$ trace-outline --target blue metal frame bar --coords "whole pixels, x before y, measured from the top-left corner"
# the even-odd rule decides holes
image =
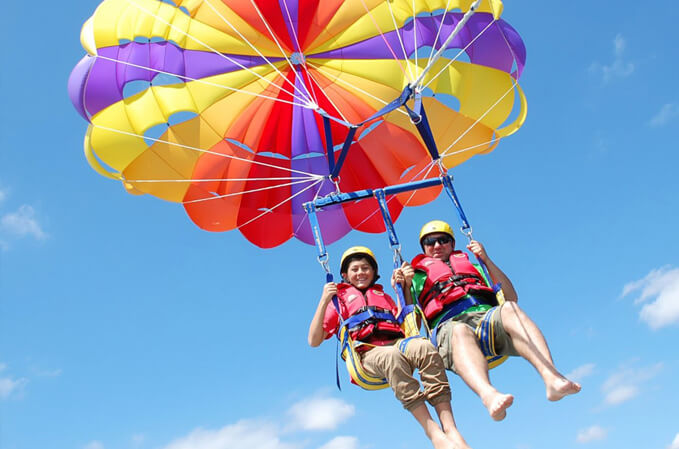
[[[376,196],[374,188],[346,193],[332,193],[324,197],[317,199],[311,203],[318,209],[327,206]],[[439,178],[428,179],[391,186],[383,188],[385,195],[391,195],[409,191],[441,185],[443,181]]]

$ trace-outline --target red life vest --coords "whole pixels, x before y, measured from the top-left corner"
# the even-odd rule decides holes
[[[413,269],[424,271],[427,275],[425,283],[419,297],[419,302],[425,316],[429,321],[445,310],[447,306],[469,294],[491,305],[496,305],[495,293],[492,288],[488,286],[475,267],[469,260],[467,254],[461,251],[453,251],[449,259],[449,264],[437,259],[421,254],[415,257],[412,262]]]
[[[381,316],[385,313],[390,315],[390,319],[386,319],[374,317],[354,324],[349,328],[349,335],[354,341],[358,341],[374,343],[401,338],[405,336],[395,317],[396,307],[391,297],[383,292],[381,285],[376,284],[369,288],[363,293],[352,285],[340,282],[337,286],[337,295],[342,319],[346,321],[351,317],[367,311],[378,312]],[[332,304],[328,306],[335,308]]]

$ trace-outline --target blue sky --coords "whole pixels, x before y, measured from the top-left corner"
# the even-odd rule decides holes
[[[66,93],[66,78],[83,53],[79,43],[79,28],[96,6],[96,1],[8,3],[0,20],[5,52],[1,81],[0,186],[0,446],[4,449],[294,449],[361,449],[426,447],[426,438],[389,391],[366,392],[349,385],[343,372],[343,392],[334,387],[335,345],[329,342],[314,350],[306,345],[306,331],[324,281],[313,247],[294,241],[267,251],[249,245],[239,233],[211,234],[192,226],[181,207],[152,198],[128,196],[119,184],[97,176],[87,165],[81,149],[85,123],[72,108]],[[558,367],[582,381],[583,392],[555,404],[546,402],[540,378],[526,362],[516,359],[491,372],[496,387],[517,397],[504,422],[492,422],[476,397],[452,374],[453,404],[459,428],[472,447],[543,448],[679,448],[679,423],[676,418],[679,360],[674,342],[679,336],[679,186],[676,135],[679,128],[679,91],[676,86],[678,52],[674,32],[679,14],[677,2],[666,0],[647,5],[631,2],[572,5],[543,2],[506,2],[504,17],[522,34],[529,52],[522,83],[530,104],[526,125],[487,156],[477,157],[454,171],[458,190],[477,237],[516,285],[522,306],[544,330]],[[446,197],[429,205],[406,210],[397,225],[407,257],[415,256],[418,227],[431,218],[457,220]],[[357,243],[373,247],[385,268],[390,262],[386,237],[353,233],[330,247],[334,267],[343,249]]]

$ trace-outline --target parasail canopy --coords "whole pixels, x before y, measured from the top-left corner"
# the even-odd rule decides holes
[[[69,94],[76,109],[89,123],[84,142],[87,159],[98,173],[121,181],[131,194],[147,193],[183,205],[190,218],[201,228],[215,232],[237,229],[249,240],[260,247],[274,247],[294,237],[311,244],[314,239],[303,204],[331,193],[384,187],[439,176],[439,167],[450,168],[477,154],[491,152],[502,138],[516,131],[525,120],[526,102],[518,81],[525,64],[525,47],[518,33],[500,17],[503,4],[498,0],[208,0],[104,0],[83,27],[80,40],[88,54],[74,68],[69,81]],[[328,206],[319,218],[324,240],[331,243],[353,229],[370,232],[385,231],[376,201],[368,199]],[[380,116],[375,114],[406,92],[403,103],[415,110],[423,107],[440,160],[434,160],[410,113],[400,107]],[[404,206],[424,204],[437,196],[441,187],[396,194],[387,203],[392,216],[397,218]]]

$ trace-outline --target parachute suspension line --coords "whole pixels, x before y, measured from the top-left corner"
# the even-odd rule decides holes
[[[427,82],[423,87],[427,87],[434,81],[455,61],[478,39],[497,21],[493,20],[480,32],[463,48],[451,59],[446,64],[442,69]],[[428,64],[433,66],[433,63]]]
[[[256,97],[263,98],[277,102],[303,107],[308,107],[308,105],[285,100],[278,98],[256,93],[243,89],[235,88],[187,76],[161,70],[155,69],[145,66],[100,55],[94,55],[95,58],[106,60],[119,64],[131,67],[142,69],[151,72],[168,75],[193,82],[219,88],[230,91],[247,94]],[[272,83],[267,80],[270,85]]]
[[[368,14],[372,21],[376,29],[380,34],[387,48],[388,48],[394,59],[398,64],[404,76],[410,81],[412,78],[412,73],[408,64],[407,66],[409,74],[407,73],[400,60],[386,38],[386,37],[365,2],[365,0],[361,0],[365,10]],[[394,27],[402,49],[404,58],[403,59],[407,60],[407,55],[399,32],[398,31],[398,27],[396,24],[391,7],[391,2],[387,2],[394,24]]]
[[[461,232],[467,237],[469,242],[473,241],[472,229],[462,208],[461,204],[453,186],[453,179],[451,175],[446,174],[441,176],[442,183],[446,192],[453,203],[457,211],[461,221]],[[487,279],[492,282],[489,272],[486,265],[480,258],[476,257],[477,261],[481,267]],[[497,293],[500,289],[500,284],[493,285],[493,290]]]
[[[319,181],[323,179],[323,176],[298,170],[257,161],[207,150],[180,143],[149,137],[134,133],[91,123],[91,127],[97,128],[113,132],[120,134],[147,140],[159,143],[163,143],[172,146],[178,147],[197,152],[216,156],[261,166],[282,170],[290,173],[294,173],[306,176],[310,179],[313,179]]]
[[[385,105],[390,104],[387,101],[375,96],[369,92],[359,88],[357,86],[338,77],[334,77],[333,82],[337,82],[343,84],[343,85],[352,89]],[[326,71],[322,70],[320,66],[316,66],[310,63],[309,64],[310,66],[320,73],[327,76],[329,78],[333,78],[333,75]],[[396,112],[406,115],[408,114],[406,112],[396,108]]]
[[[237,230],[249,224],[265,215],[265,214],[270,213],[282,205],[292,200],[296,197],[302,194],[316,185],[323,181],[320,179],[291,196],[268,209],[264,211],[260,214],[244,223],[236,227]]]
[[[325,91],[317,81],[312,77],[311,72],[307,71],[307,73],[310,79],[317,84],[325,99],[327,99],[334,109],[340,116],[343,122],[347,124],[351,124],[346,117],[338,107],[329,95],[327,95]],[[319,106],[315,110],[317,111],[322,110]],[[313,86],[314,85],[310,83]]]
[[[307,91],[313,99],[315,104],[318,104],[318,99],[315,91],[313,87],[313,83],[311,81],[315,81],[307,67],[306,60],[301,66],[309,78],[310,81],[309,86],[312,91],[307,90]],[[283,4],[286,12],[287,18],[290,24],[294,23],[291,16],[289,9],[287,0],[283,0]],[[302,53],[302,49],[296,31],[293,35],[297,52]]]
[[[430,61],[420,74],[417,79],[410,83],[411,87],[419,86],[430,69],[438,60],[449,44],[460,32],[462,28],[471,17],[475,13],[481,2],[481,0],[475,0],[468,10],[457,25],[451,34],[446,40],[439,50],[431,57]]]
[[[476,125],[478,123],[500,103],[507,95],[515,89],[518,83],[516,79],[512,77],[513,81],[512,85],[508,88],[504,94],[502,95],[489,107],[484,112],[479,118],[462,133],[444,150],[443,155],[446,155],[448,151],[473,129]]]
[[[189,183],[212,182],[236,182],[259,181],[293,181],[306,180],[310,181],[317,178],[301,177],[272,177],[270,178],[212,178],[190,179],[130,179],[124,178],[125,182],[144,183]]]
[[[250,0],[250,2],[256,11],[265,26],[269,32],[272,39],[278,48],[292,70],[294,71],[294,66],[286,54],[280,43],[276,37],[275,34],[268,23],[256,4],[254,0]],[[308,101],[311,102],[311,95],[306,88],[306,84],[302,83],[305,89],[307,95],[309,96]],[[315,103],[314,105],[310,105],[310,107],[316,107]]]
[[[195,203],[219,199],[230,197],[243,195],[285,187],[301,184],[303,183],[314,182],[313,186],[318,183],[318,180],[301,180],[303,181],[298,181],[270,186],[244,191],[235,192],[221,195],[217,195],[193,200],[183,201],[182,204],[186,204]]]
[[[295,95],[294,91],[290,92],[263,77],[251,69],[232,59],[203,42],[201,40],[178,28],[161,17],[138,4],[135,0],[128,0],[126,1],[155,19],[167,25],[171,28],[203,46],[222,58],[232,63],[245,70],[272,86],[288,94],[292,97],[297,99],[304,103],[305,107],[308,107],[309,101],[307,98],[300,98]]]
[[[436,48],[436,44],[440,36],[441,31],[445,22],[446,16],[450,7],[450,1],[452,0],[447,0],[446,6],[443,13],[440,24],[437,30],[437,34],[436,35],[428,58],[427,65],[430,65],[432,61],[432,56],[434,55]]]
[[[265,56],[261,52],[225,17],[215,8],[209,0],[204,0],[204,4],[205,3],[214,11],[216,15],[220,17],[223,21],[226,24],[249,46],[261,57],[265,60],[267,64],[273,68],[286,83],[293,87],[293,92],[297,92],[297,87],[289,81],[285,75]],[[290,61],[286,58],[286,59],[291,68],[294,69],[294,68]],[[309,97],[306,103],[313,103]],[[305,93],[309,94],[308,91]]]

